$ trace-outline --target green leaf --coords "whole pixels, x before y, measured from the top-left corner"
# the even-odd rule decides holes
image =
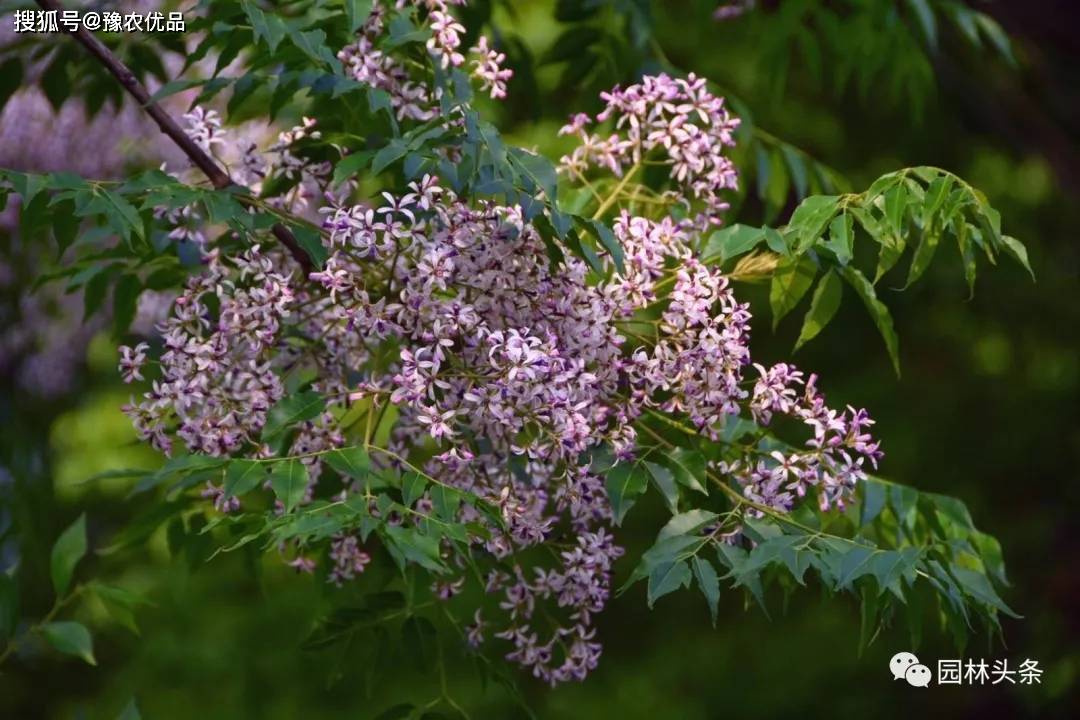
[[[373,10],[374,0],[344,0],[349,29],[350,33],[355,33],[367,20]]]
[[[764,596],[759,573],[751,569],[747,569],[747,552],[741,547],[722,542],[716,545],[718,560],[730,571],[723,577],[733,579],[735,586],[744,587],[750,592],[768,617],[768,612],[764,602]]]
[[[423,672],[429,672],[434,666],[438,656],[437,633],[435,626],[426,618],[422,616],[412,616],[403,623],[402,630],[403,647],[415,665]]]
[[[818,335],[831,320],[841,304],[842,292],[842,281],[835,271],[829,270],[819,282],[804,320],[802,328],[794,349],[797,351],[800,347]]]
[[[928,46],[934,51],[937,47],[937,28],[936,17],[927,0],[908,0],[908,3],[916,17]]]
[[[648,479],[636,464],[626,462],[618,464],[607,473],[606,486],[609,500],[616,525],[621,525],[625,515],[647,488]]]
[[[409,149],[407,143],[403,140],[399,138],[394,138],[386,145],[376,152],[372,161],[372,173],[377,175],[394,162],[405,156]]]
[[[832,219],[829,228],[829,238],[824,246],[835,254],[839,263],[844,266],[853,258],[854,246],[854,231],[853,224],[854,220],[851,214],[844,212]]]
[[[126,272],[118,280],[113,292],[113,323],[114,333],[118,338],[126,333],[137,312],[138,298],[142,291],[142,284],[137,276]]]
[[[765,239],[765,233],[763,229],[741,224],[734,224],[712,233],[706,243],[702,253],[707,262],[718,257],[721,264],[731,259],[748,252],[753,249]]]
[[[866,527],[875,520],[885,506],[887,498],[886,488],[883,484],[872,479],[868,479],[861,484],[862,492],[862,500],[860,507],[859,523],[860,527]]]
[[[401,489],[403,506],[411,508],[417,499],[423,495],[427,487],[427,481],[423,476],[415,472],[408,472],[402,478],[402,484]]]
[[[1002,28],[995,20],[984,13],[978,12],[973,12],[974,18],[982,34],[988,38],[1002,56],[1012,65],[1016,66],[1016,60],[1012,50],[1011,42],[1008,36]]]
[[[848,266],[841,270],[844,278],[853,288],[861,298],[884,341],[896,374],[900,376],[899,349],[899,343],[888,308],[878,300],[873,286],[869,281],[858,269]]]
[[[706,460],[700,452],[685,448],[677,448],[667,455],[677,482],[691,489],[706,495],[709,494],[704,483],[706,479]]]
[[[300,461],[296,459],[291,459],[283,462],[275,463],[270,476],[271,485],[276,497],[283,503],[286,512],[290,512],[297,506],[304,495],[309,482],[307,467]]]
[[[332,468],[344,477],[349,477],[355,479],[360,479],[366,476],[370,469],[370,456],[364,447],[354,446],[331,451],[322,456],[324,461]]]
[[[250,460],[237,459],[230,461],[226,469],[223,491],[228,496],[239,496],[251,491],[261,485],[267,479],[266,463]]]
[[[456,518],[457,510],[462,500],[462,492],[444,485],[434,485],[430,491],[430,495],[432,500],[435,512],[440,518],[449,521],[454,521]]]
[[[53,648],[62,653],[79,657],[92,666],[97,664],[93,655],[92,638],[86,627],[79,623],[68,621],[46,623],[41,629],[42,635]]]
[[[977,600],[1013,618],[1021,617],[1007,605],[1003,601],[993,587],[985,574],[966,568],[954,565],[951,569],[952,573],[959,582],[964,591]]]
[[[666,467],[654,463],[646,462],[644,463],[650,474],[651,479],[654,485],[663,497],[668,508],[673,514],[677,512],[679,497],[679,491],[673,473]]]
[[[332,183],[335,187],[340,185],[346,180],[354,176],[371,161],[372,157],[371,153],[367,151],[361,151],[349,155],[341,159],[335,166],[332,179]]]
[[[58,599],[63,597],[68,589],[76,566],[85,555],[87,550],[86,522],[84,513],[59,536],[52,549],[51,556],[51,576],[54,590]]]
[[[604,248],[608,251],[615,265],[617,271],[620,275],[625,273],[624,256],[622,248],[611,229],[605,224],[598,220],[589,220],[587,221]]]
[[[1013,237],[1005,235],[1002,235],[1001,239],[1006,252],[1023,266],[1029,273],[1033,281],[1035,280],[1035,275],[1029,262],[1028,256],[1026,248],[1020,241]]]
[[[925,225],[920,242],[914,254],[904,288],[910,287],[914,282],[918,280],[929,266],[935,254],[940,241],[940,232],[935,228],[927,228]]]
[[[966,281],[969,289],[969,295],[974,297],[974,292],[977,270],[971,235],[973,229],[961,216],[954,225],[958,248],[960,252]]]
[[[848,589],[856,579],[872,572],[869,562],[875,551],[871,548],[862,546],[853,546],[842,557],[836,583],[838,588]]]
[[[327,66],[336,71],[340,71],[340,63],[327,43],[326,33],[320,29],[305,31],[296,30],[292,25],[285,25],[286,31],[293,44],[311,59],[320,65]]]
[[[795,254],[800,254],[812,247],[825,230],[836,212],[840,196],[809,196],[796,208],[787,226],[788,231],[796,233],[796,242],[794,248]]]
[[[691,580],[691,573],[688,563],[683,560],[672,563],[664,563],[657,566],[650,572],[648,580],[647,601],[648,605],[651,609],[657,599],[679,588],[688,586]]]
[[[436,538],[421,534],[414,528],[405,528],[401,526],[386,526],[383,530],[388,549],[400,567],[404,568],[405,564],[411,562],[434,572],[442,573],[446,571],[446,567],[441,558],[439,542]]]
[[[773,329],[775,330],[782,318],[796,306],[811,286],[817,271],[817,267],[813,260],[806,255],[780,258],[772,278],[769,299],[773,317]]]
[[[930,182],[923,200],[922,221],[924,232],[934,224],[938,213],[942,208],[952,189],[953,179],[945,175],[939,175]],[[938,227],[944,227],[945,222],[937,222]]]
[[[695,555],[692,559],[692,568],[699,587],[707,602],[713,626],[715,629],[718,615],[719,589],[719,577],[711,563],[702,557]]]
[[[262,431],[262,441],[271,441],[297,423],[315,418],[322,413],[325,407],[325,400],[319,393],[312,391],[306,391],[282,399],[270,409],[267,419]]]
[[[657,543],[672,537],[693,534],[719,517],[715,512],[699,509],[694,509],[674,516],[670,519],[660,531],[657,538]]]

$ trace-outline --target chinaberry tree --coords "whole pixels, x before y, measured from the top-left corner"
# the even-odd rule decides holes
[[[883,479],[887,466],[868,411],[828,404],[812,372],[753,359],[750,306],[739,297],[741,283],[767,282],[773,323],[806,304],[796,348],[822,334],[847,294],[865,307],[898,374],[900,345],[878,283],[903,261],[906,286],[918,281],[944,243],[958,247],[969,286],[979,261],[1010,257],[1027,266],[1023,244],[1003,233],[998,212],[965,180],[937,167],[901,168],[858,190],[801,151],[753,127],[746,111],[706,80],[656,59],[657,70],[602,88],[598,113],[575,113],[558,132],[569,150],[557,161],[505,141],[486,110],[514,91],[513,51],[484,2],[476,9],[451,0],[300,0],[275,7],[251,0],[202,0],[187,23],[193,41],[145,39],[187,52],[181,77],[167,78],[155,55],[85,31],[49,39],[51,51],[86,69],[72,93],[135,97],[188,162],[112,180],[0,170],[0,199],[18,198],[23,236],[56,246],[56,264],[40,281],[83,290],[88,315],[102,312],[109,296],[123,379],[134,387],[126,412],[141,437],[167,458],[158,470],[116,470],[132,479],[133,493],[159,496],[153,515],[116,540],[133,544],[164,524],[177,546],[210,540],[221,553],[253,545],[334,586],[362,587],[373,564],[393,567],[401,575],[315,623],[306,647],[321,649],[378,626],[420,647],[432,641],[435,617],[487,666],[504,657],[548,684],[582,679],[602,660],[595,618],[621,589],[643,583],[648,604],[685,587],[700,591],[716,625],[721,588],[731,586],[764,604],[770,585],[790,591],[809,582],[860,602],[865,640],[903,611],[914,594],[931,599],[959,642],[974,625],[996,629],[1005,577],[1000,546],[974,525],[962,501]],[[53,554],[56,612],[10,636],[5,656],[29,633],[93,662],[90,633],[58,616],[79,593],[95,592],[128,614],[138,600],[116,588],[71,582],[86,542],[83,520],[64,533]],[[568,27],[543,62],[585,65],[603,34],[591,23],[603,2],[558,2],[557,12]],[[671,513],[648,551],[621,564],[620,525],[645,493],[656,493]],[[150,337],[134,337],[128,329],[143,291],[169,292],[171,311]],[[603,10],[624,15],[630,53],[650,53],[646,4],[624,1]],[[740,225],[738,199],[753,191],[774,220],[794,190],[798,204],[782,224]],[[920,38],[936,32],[936,3],[910,3]],[[161,102],[184,91],[195,98],[176,118]],[[265,143],[243,128],[268,123],[277,129]],[[993,30],[985,15],[951,8]],[[3,67],[22,74],[24,64],[13,55]]]

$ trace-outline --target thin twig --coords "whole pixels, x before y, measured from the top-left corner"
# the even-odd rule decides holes
[[[224,189],[234,184],[230,176],[212,157],[205,152],[182,130],[173,117],[152,100],[150,95],[131,70],[106,46],[84,27],[80,24],[76,30],[68,30],[119,82],[129,94],[135,98],[160,128],[208,178],[216,189]],[[310,258],[300,246],[292,232],[279,222],[271,228],[273,234],[288,250],[301,267],[306,275],[314,269]],[[38,5],[48,11],[63,12],[63,7],[58,0],[36,0]]]

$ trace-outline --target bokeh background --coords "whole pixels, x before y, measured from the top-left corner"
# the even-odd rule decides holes
[[[554,19],[552,2],[497,3],[492,12],[519,71],[506,106],[494,109],[511,139],[558,156],[557,128],[572,111],[597,108],[597,90],[669,64],[707,77],[754,114],[755,125],[835,169],[857,189],[898,167],[930,163],[954,171],[984,191],[1003,217],[1004,230],[1027,243],[1038,283],[1013,264],[983,271],[969,299],[956,249],[945,247],[925,278],[906,292],[883,291],[901,338],[902,378],[896,379],[872,323],[850,295],[830,327],[796,357],[800,366],[821,371],[830,400],[870,408],[886,451],[883,476],[965,500],[979,526],[1001,540],[1012,585],[1005,598],[1025,618],[1003,621],[1006,648],[978,636],[960,652],[934,627],[924,627],[917,655],[934,668],[937,658],[1036,659],[1044,671],[1041,685],[912,688],[892,680],[886,665],[893,653],[914,648],[902,621],[884,630],[860,655],[858,607],[815,588],[787,597],[770,595],[768,617],[735,592],[725,593],[715,630],[700,595],[676,592],[648,611],[641,585],[611,603],[600,624],[605,657],[588,682],[550,690],[519,677],[524,700],[540,718],[844,717],[1077,717],[1080,712],[1080,374],[1078,257],[1080,218],[1080,87],[1077,83],[1080,8],[1066,0],[978,3],[1013,39],[1016,64],[940,24],[935,52],[913,29],[905,2],[751,2],[742,14],[717,21],[715,2],[604,2],[591,22],[605,38],[573,37],[567,61],[551,51],[568,27]],[[437,694],[438,677],[374,652],[379,639],[365,636],[346,652],[308,653],[297,648],[328,597],[322,583],[250,554],[173,554],[163,529],[130,549],[94,556],[81,571],[142,593],[150,602],[136,613],[138,634],[111,621],[91,603],[78,611],[94,628],[98,667],[33,652],[0,668],[0,718],[114,718],[135,697],[143,718],[371,718],[398,702]],[[82,511],[89,516],[92,547],[103,548],[150,504],[125,500],[129,480],[85,480],[108,467],[150,467],[161,461],[139,444],[119,408],[129,395],[117,378],[115,345],[101,323],[83,323],[81,299],[51,287],[29,293],[46,251],[21,242],[11,207],[0,220],[0,568],[19,567],[24,615],[42,615],[49,607],[48,551],[55,536]],[[80,98],[54,107],[40,78],[14,95],[0,115],[0,166],[39,171],[70,169],[95,177],[114,176],[167,159],[171,152],[129,102],[118,113],[106,105],[91,121]],[[484,687],[465,662],[450,667],[448,685],[474,718],[517,718],[526,714],[498,683]],[[771,334],[763,289],[744,287],[756,310],[754,352],[771,362],[788,357],[799,322],[790,318]],[[664,509],[645,504],[622,533],[633,549],[648,543]],[[751,197],[737,211],[741,222],[760,222],[768,209]],[[0,46],[14,42],[9,15],[0,15]],[[146,324],[161,310],[151,296],[139,312]],[[840,25],[823,22],[821,8],[834,9]],[[165,56],[167,72],[181,62]]]

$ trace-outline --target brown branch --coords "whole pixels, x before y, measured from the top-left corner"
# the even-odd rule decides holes
[[[224,189],[234,184],[230,176],[212,157],[205,152],[182,130],[174,119],[157,104],[151,100],[151,96],[129,68],[89,31],[80,25],[77,30],[69,31],[119,82],[129,94],[137,100],[156,123],[162,132],[174,142],[208,178],[215,188]],[[292,256],[301,266],[306,276],[314,269],[310,258],[300,246],[292,232],[282,224],[278,223],[271,228],[273,234],[289,251]],[[44,10],[61,12],[63,7],[58,0],[35,0]]]

